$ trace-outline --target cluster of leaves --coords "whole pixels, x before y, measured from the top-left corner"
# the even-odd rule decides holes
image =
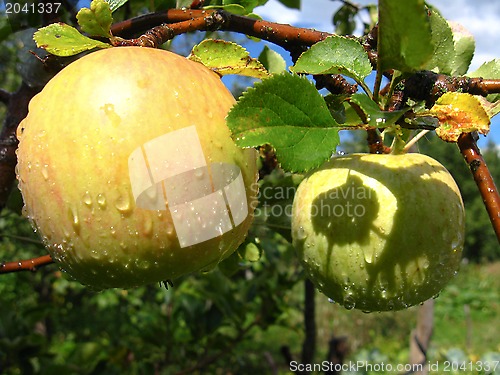
[[[295,73],[316,75],[325,74],[340,74],[355,81],[365,91],[350,96],[322,97],[308,81],[296,75],[281,74],[268,79],[247,92],[239,101],[228,117],[228,123],[238,144],[244,147],[251,147],[266,143],[273,145],[283,168],[295,172],[303,172],[316,167],[330,156],[339,144],[338,129],[383,128],[388,132],[404,135],[403,146],[409,133],[399,131],[408,121],[417,126],[434,122],[438,136],[449,142],[456,142],[461,133],[475,131],[485,134],[489,131],[490,118],[498,112],[498,105],[486,101],[482,98],[463,93],[446,93],[440,97],[432,108],[426,109],[424,103],[408,102],[403,110],[388,112],[392,93],[403,80],[419,70],[429,70],[448,75],[462,75],[466,73],[474,52],[474,40],[470,35],[451,25],[435,10],[426,8],[423,1],[415,0],[404,3],[380,0],[379,4],[377,76],[373,93],[365,82],[372,71],[371,63],[361,43],[351,38],[332,36],[314,45],[300,56],[290,70]],[[470,73],[470,78],[479,76],[497,78],[499,61],[495,60],[483,65],[478,71]],[[386,96],[379,95],[382,73],[393,69],[392,79]],[[282,87],[293,87],[293,95]],[[497,98],[489,97],[493,103]]]
[[[224,362],[227,370],[246,369],[247,373],[264,373],[268,365],[260,356],[264,348],[260,348],[253,356],[241,351],[234,351],[236,343],[249,346],[271,325],[290,325],[288,316],[299,308],[296,300],[291,301],[294,285],[302,279],[292,248],[285,239],[261,226],[250,235],[259,246],[248,244],[220,265],[218,270],[203,275],[176,280],[174,287],[167,290],[154,285],[130,290],[110,290],[94,293],[87,288],[48,268],[35,272],[4,275],[0,281],[2,304],[0,311],[0,372],[8,374],[101,373],[112,374],[175,373],[200,367],[213,374]],[[29,224],[15,213],[5,210],[0,219],[0,229],[11,236],[1,239],[0,258],[14,255],[29,258],[44,251],[34,235]],[[24,239],[22,248],[18,245],[20,238]]]

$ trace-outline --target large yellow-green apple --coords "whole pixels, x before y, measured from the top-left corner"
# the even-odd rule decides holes
[[[293,205],[292,230],[293,243],[309,277],[324,294],[349,309],[356,308],[366,311],[399,310],[422,302],[436,295],[454,275],[459,267],[464,240],[464,207],[458,187],[448,171],[439,163],[430,157],[419,154],[391,155],[354,154],[333,158],[302,181],[297,190]]]
[[[251,223],[256,195],[256,155],[254,150],[237,148],[224,121],[235,100],[215,73],[198,63],[164,50],[134,47],[116,47],[92,53],[71,64],[56,75],[30,103],[28,115],[18,127],[19,144],[17,174],[25,205],[25,213],[41,236],[53,259],[75,279],[94,288],[131,287],[162,280],[173,279],[185,274],[211,268],[234,251],[244,239]]]

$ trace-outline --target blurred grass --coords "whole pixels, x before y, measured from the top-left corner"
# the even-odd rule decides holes
[[[470,361],[479,361],[488,353],[500,353],[500,276],[500,262],[485,264],[463,264],[459,273],[436,298],[434,318],[434,330],[428,354],[429,361],[433,362],[446,360],[457,353],[463,354]],[[326,360],[329,340],[333,337],[347,336],[350,351],[347,361],[355,361],[361,358],[371,360],[380,360],[387,363],[404,364],[408,361],[410,332],[415,327],[418,306],[400,312],[366,313],[356,310],[347,310],[338,305],[330,303],[326,297],[317,292],[316,298],[317,348],[316,363]],[[254,348],[259,347],[270,352],[285,372],[287,367],[278,349],[284,344],[288,345],[297,360],[299,360],[303,336],[303,322],[300,313],[289,317],[288,328],[273,326],[263,333],[259,343],[254,343]],[[303,297],[302,283],[292,293],[299,299]],[[461,375],[482,373],[461,371]]]

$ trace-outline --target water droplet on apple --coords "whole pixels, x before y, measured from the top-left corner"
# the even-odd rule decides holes
[[[394,308],[394,302],[393,300],[389,300],[387,304],[388,310],[393,310]]]
[[[151,218],[152,217],[147,216],[144,221],[143,224],[143,234],[146,236],[151,236],[153,232],[153,222]]]
[[[307,234],[303,226],[300,226],[297,231],[296,233],[298,241],[299,240],[303,240],[307,238]]]
[[[370,263],[371,264],[373,260],[373,257],[374,253],[372,249],[365,249],[363,252],[365,261],[366,263]]]
[[[344,296],[343,306],[347,309],[350,310],[354,308],[356,304],[354,297],[353,298],[352,294],[348,294],[345,298]]]
[[[73,227],[74,231],[78,234],[80,230],[80,222],[77,211],[75,209],[69,208],[69,215],[72,227]]]
[[[41,171],[43,178],[47,181],[49,178],[48,166],[46,163],[41,169]]]
[[[103,193],[97,195],[97,203],[103,210],[106,206],[106,199]]]
[[[174,232],[174,227],[171,223],[167,223],[166,230],[167,235],[171,236]]]
[[[126,197],[122,196],[121,196],[117,199],[115,203],[115,207],[120,213],[125,214],[129,214],[133,211],[132,207],[131,202],[128,196]]]
[[[92,204],[92,199],[90,193],[87,191],[86,191],[83,197],[83,203],[88,206],[91,206]]]
[[[204,177],[204,168],[199,168],[194,171],[194,175],[196,178],[201,179]]]

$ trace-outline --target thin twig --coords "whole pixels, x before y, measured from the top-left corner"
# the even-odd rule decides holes
[[[460,150],[471,171],[482,197],[498,240],[500,243],[500,195],[490,172],[483,158],[472,133],[464,133],[459,137],[458,144]]]
[[[2,262],[0,265],[0,274],[16,272],[23,271],[36,271],[40,267],[48,265],[54,263],[50,255],[45,255],[43,256],[26,260],[15,261],[11,262]]]

